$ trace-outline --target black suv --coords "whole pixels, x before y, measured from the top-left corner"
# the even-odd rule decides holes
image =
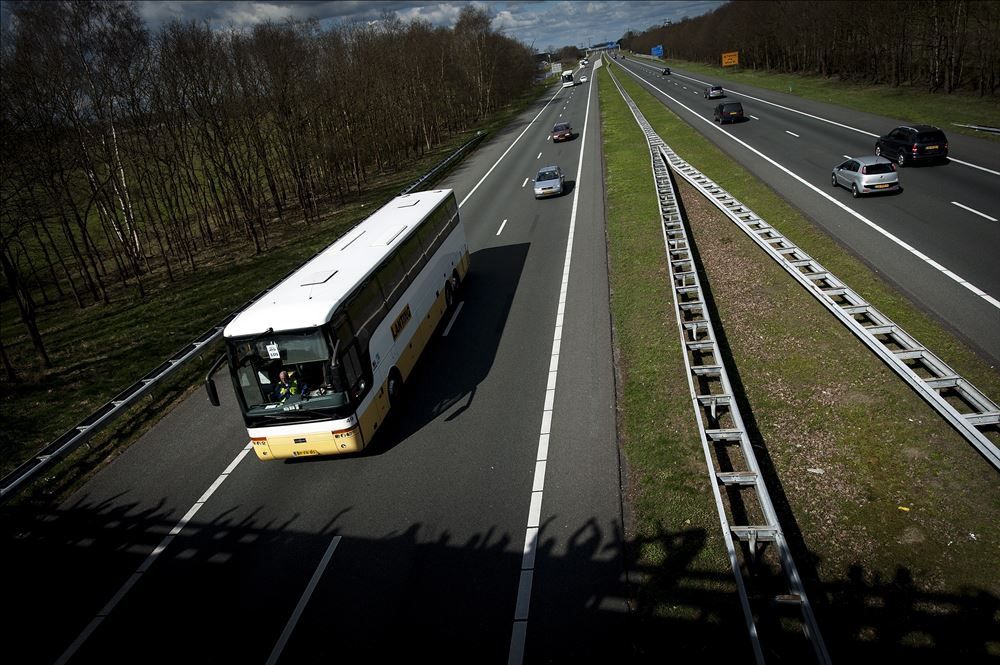
[[[729,122],[742,122],[744,119],[744,112],[741,103],[737,102],[728,102],[718,104],[714,110],[714,119],[722,124]]]
[[[875,145],[875,154],[894,160],[900,166],[916,162],[946,161],[948,153],[948,141],[943,131],[938,127],[927,125],[898,126],[886,135],[879,137]]]

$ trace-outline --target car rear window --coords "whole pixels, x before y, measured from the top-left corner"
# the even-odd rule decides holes
[[[944,143],[946,140],[944,133],[940,131],[934,131],[928,132],[919,133],[916,140],[920,143]]]
[[[723,112],[742,112],[742,108],[741,104],[737,103],[730,103],[732,104],[727,104],[723,106]]]
[[[893,172],[892,164],[887,162],[880,162],[878,163],[866,165],[865,170],[865,174],[884,174]]]

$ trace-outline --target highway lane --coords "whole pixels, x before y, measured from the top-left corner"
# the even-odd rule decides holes
[[[34,649],[25,662],[53,662],[98,617],[69,662],[141,660],[151,661],[298,662],[357,655],[376,660],[401,654],[507,663],[519,594],[529,600],[525,662],[583,654],[620,654],[623,638],[622,528],[614,413],[597,101],[586,85],[558,92],[547,107],[540,103],[460,166],[447,182],[463,201],[491,167],[493,171],[461,208],[474,258],[459,314],[444,337],[435,338],[408,385],[408,400],[368,456],[263,464],[252,456],[232,464],[247,440],[226,380],[219,382],[224,406],[215,411],[196,392],[47,520],[27,528],[5,559],[24,573],[8,597],[28,609],[10,628]],[[546,406],[552,409],[531,594],[523,592],[525,535],[538,475],[540,428]],[[545,404],[574,195],[579,196],[554,402]],[[561,164],[576,191],[556,199],[535,202],[524,179],[551,161]],[[583,169],[576,173],[583,137],[555,146],[545,138],[560,114],[582,131],[590,102]],[[194,504],[201,508],[159,554],[148,558]],[[524,130],[502,161],[493,165]]]
[[[903,122],[741,85],[726,87],[728,100],[741,101],[749,120],[721,127],[712,121],[712,110],[718,101],[703,98],[703,78],[677,71],[666,77],[644,63],[627,61],[628,69],[642,78],[649,89],[674,112],[805,213],[824,230],[927,311],[953,329],[992,362],[1000,362],[1000,263],[995,259],[1000,242],[1000,224],[951,203],[956,202],[1000,220],[1000,198],[995,194],[1000,178],[1000,158],[993,142],[950,133],[951,156],[982,168],[953,163],[937,166],[904,167],[901,171],[902,194],[854,199],[847,190],[830,186],[830,170],[847,156],[873,154],[874,134],[883,133]],[[944,267],[989,296],[983,297],[942,272]],[[851,209],[896,238],[896,242],[845,210]],[[813,189],[787,174],[763,155],[804,179]],[[936,265],[916,256],[914,251],[934,261]]]

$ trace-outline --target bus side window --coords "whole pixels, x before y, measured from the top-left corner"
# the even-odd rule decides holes
[[[446,208],[439,208],[424,223],[419,230],[420,239],[427,252],[428,257],[432,256],[437,250],[443,241],[445,236],[444,231],[447,224],[446,213]]]
[[[398,255],[406,272],[411,282],[424,266],[426,262],[418,236],[414,233],[399,250]]]
[[[459,220],[459,210],[453,194],[449,199],[444,208],[448,217],[448,222],[447,226],[449,234],[457,225]]]
[[[346,349],[342,350],[340,357],[340,362],[343,368],[352,400],[357,400],[367,392],[368,385],[365,379],[367,373],[365,365],[362,361],[358,349],[358,345],[356,341],[350,344]]]
[[[373,332],[386,314],[385,302],[376,280],[370,279],[351,299],[347,305],[347,312],[356,335],[362,346],[366,347]]]
[[[388,258],[380,269],[377,274],[377,280],[382,289],[385,299],[386,307],[391,308],[395,304],[408,284],[406,276],[406,271],[400,261],[398,254],[393,254]]]

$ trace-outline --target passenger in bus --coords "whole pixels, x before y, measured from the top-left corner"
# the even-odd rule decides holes
[[[304,385],[300,390],[299,384],[294,372],[290,372],[282,370],[279,374],[279,379],[272,392],[272,396],[279,401],[284,402],[290,395],[300,395],[304,393],[306,389]]]

